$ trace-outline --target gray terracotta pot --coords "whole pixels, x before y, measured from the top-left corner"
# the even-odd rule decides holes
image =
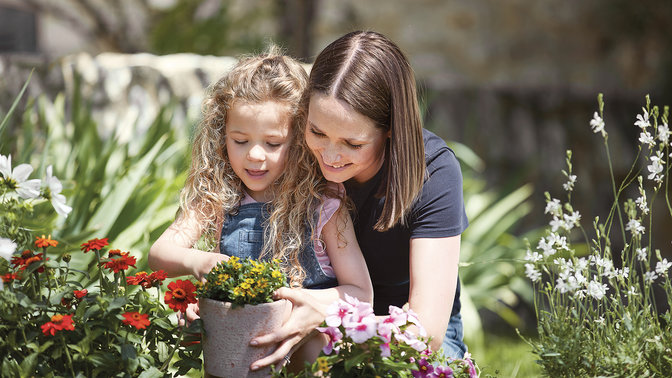
[[[255,361],[269,355],[276,349],[277,345],[265,347],[253,347],[248,344],[252,338],[269,333],[282,325],[289,315],[291,308],[291,303],[285,299],[269,303],[232,308],[231,303],[203,298],[199,300],[199,308],[200,316],[203,322],[204,332],[202,343],[203,345],[204,369],[207,375],[230,378],[247,377],[268,377],[271,373],[270,368],[253,371],[249,370],[250,365]]]

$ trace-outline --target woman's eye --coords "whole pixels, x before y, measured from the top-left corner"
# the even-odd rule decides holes
[[[280,144],[282,143],[275,143],[267,142],[267,144],[269,147],[276,148],[282,145]]]
[[[314,134],[316,136],[320,137],[324,137],[325,135],[325,134],[318,131],[312,128],[310,130],[312,134]]]
[[[364,146],[361,144],[355,144],[348,142],[346,142],[349,147],[356,149],[362,148]]]

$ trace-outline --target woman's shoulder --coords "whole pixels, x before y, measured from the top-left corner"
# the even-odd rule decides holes
[[[440,168],[447,168],[452,171],[455,170],[460,171],[459,163],[453,150],[449,148],[444,140],[429,130],[423,129],[423,139],[425,147],[425,157],[427,169],[430,175],[436,170]]]

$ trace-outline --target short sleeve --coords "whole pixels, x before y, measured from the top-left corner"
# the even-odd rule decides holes
[[[341,198],[325,198],[320,209],[317,227],[315,235],[321,236],[313,239],[315,255],[321,268],[327,276],[335,277],[335,274],[331,266],[329,257],[325,248],[324,244],[321,239],[322,230],[339,208],[341,203]],[[338,193],[340,197],[344,196],[345,190],[342,184],[329,183],[332,187]]]
[[[420,194],[413,207],[410,223],[411,238],[435,238],[456,236],[462,233],[468,226],[468,222],[464,206],[462,177],[460,165],[452,150],[444,145],[432,156],[427,159],[427,176]]]

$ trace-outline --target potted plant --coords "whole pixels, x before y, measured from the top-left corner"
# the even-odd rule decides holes
[[[197,290],[200,314],[203,324],[203,354],[205,371],[208,375],[227,377],[249,377],[270,375],[270,368],[253,371],[249,370],[250,365],[255,361],[268,355],[274,350],[276,346],[262,347],[252,347],[248,345],[252,338],[267,333],[281,325],[289,314],[291,307],[287,300],[273,301],[273,292],[286,284],[286,276],[282,273],[278,260],[264,261],[241,259],[234,256],[215,266],[205,277],[206,282]]]

